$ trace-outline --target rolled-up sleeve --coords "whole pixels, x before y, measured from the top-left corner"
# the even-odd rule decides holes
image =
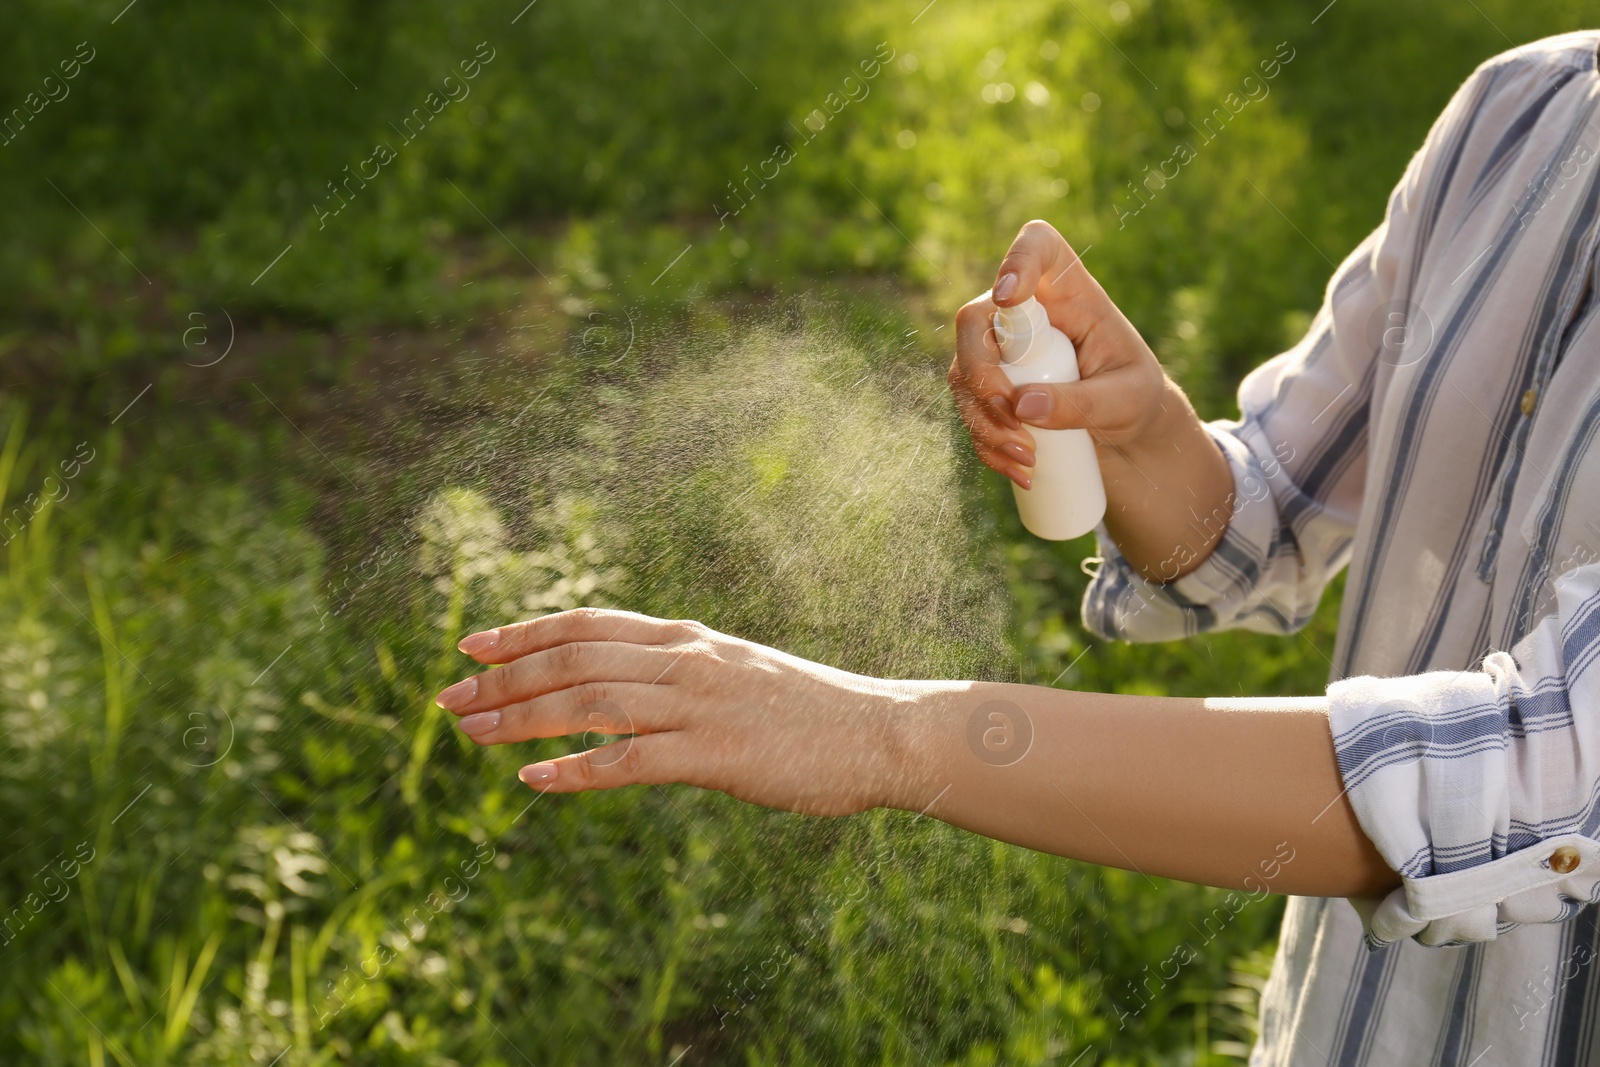
[[[1402,886],[1380,902],[1356,902],[1373,946],[1411,937],[1431,946],[1489,940],[1522,923],[1563,922],[1583,907],[1600,901],[1600,824],[1600,716],[1600,563],[1572,570],[1555,581],[1556,609],[1510,651],[1491,653],[1478,671],[1430,673],[1402,678],[1355,677],[1329,688],[1331,722],[1341,775],[1359,822],[1387,863],[1402,876]]]

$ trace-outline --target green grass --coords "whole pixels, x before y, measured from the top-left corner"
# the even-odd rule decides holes
[[[1076,622],[1086,544],[1048,545],[1022,533],[1005,486],[971,460],[942,385],[952,310],[979,289],[1014,228],[1038,214],[1064,230],[1208,416],[1229,415],[1236,377],[1303,329],[1331,267],[1378,220],[1387,191],[1459,79],[1495,50],[1580,24],[1572,2],[1393,5],[1344,0],[1333,8],[1211,1],[998,5],[617,3],[512,5],[385,0],[249,5],[115,3],[26,0],[0,48],[0,103],[19,101],[84,39],[98,54],[0,155],[0,183],[14,220],[0,254],[0,525],[17,516],[0,571],[0,961],[0,1060],[44,1064],[691,1063],[1220,1064],[1241,1060],[1281,908],[1272,900],[1227,915],[1227,894],[1029,853],[899,812],[814,821],[675,787],[533,801],[514,769],[577,738],[485,752],[459,738],[429,697],[466,667],[453,642],[466,629],[588,602],[684,616],[851,669],[891,675],[1004,678],[1092,690],[1181,694],[1312,693],[1326,681],[1338,589],[1300,636],[1221,635],[1154,648],[1102,644]],[[1117,197],[1284,40],[1295,51],[1270,88],[1120,230]],[[326,187],[486,39],[496,58],[322,230],[312,209]],[[794,157],[722,227],[729,185],[784,142]],[[882,43],[894,54],[848,105],[828,102]]]
[[[1006,584],[1039,591],[984,531],[983,500],[921,354],[874,361],[874,347],[904,334],[885,325],[844,333],[797,318],[789,333],[739,330],[687,353],[676,371],[651,356],[602,384],[585,377],[523,384],[498,390],[474,419],[426,439],[443,461],[361,470],[363,500],[410,499],[406,481],[446,485],[400,524],[316,513],[328,461],[284,424],[175,420],[100,439],[66,506],[44,512],[11,547],[4,648],[20,670],[7,702],[10,767],[3,802],[27,821],[11,838],[15,901],[36,885],[35,872],[86,838],[95,856],[5,949],[48,964],[0,999],[11,1053],[41,1062],[263,1062],[292,1047],[286,1062],[506,1062],[525,1049],[543,1062],[663,1061],[689,1045],[702,1060],[1042,1062],[1090,1043],[1130,1064],[1194,1045],[1198,1026],[1237,1037],[1227,973],[1271,934],[1276,907],[1256,904],[1204,942],[1198,925],[1223,894],[1040,857],[899,813],[828,822],[754,810],[719,796],[660,789],[535,802],[513,777],[518,763],[570,741],[483,752],[453,736],[427,698],[463,665],[450,643],[466,627],[582,601],[685,614],[844,665],[890,674],[1028,675],[1007,642]],[[1114,1010],[1135,1008],[1138,976],[1187,941],[1208,949],[1124,1031]],[[704,379],[754,354],[767,369],[729,422]],[[50,425],[21,435],[16,477],[25,482],[65,439]],[[901,493],[903,462],[920,450],[922,494]],[[607,416],[562,414],[603,389]],[[883,460],[873,428],[893,428],[898,452]],[[388,426],[392,449],[408,451],[403,427]],[[357,453],[328,458],[355,474]]]

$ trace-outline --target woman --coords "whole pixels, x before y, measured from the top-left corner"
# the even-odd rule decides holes
[[[1026,226],[1001,264],[993,290],[961,309],[951,383],[981,459],[1025,486],[1033,459],[1027,426],[1091,430],[1110,500],[1101,540],[1105,562],[1084,600],[1085,622],[1104,635],[1156,641],[1229,625],[1286,633],[1304,623],[1330,579],[1350,567],[1329,690],[1306,699],[1206,700],[1109,696],[999,683],[882,681],[835,670],[686,623],[590,609],[470,635],[460,648],[495,669],[447,688],[439,700],[479,744],[607,729],[639,736],[522,769],[525,783],[551,793],[681,781],[790,811],[837,816],[884,805],[925,812],[958,826],[1030,848],[1194,882],[1292,894],[1252,1064],[1560,1064],[1600,1057],[1600,921],[1600,641],[1600,333],[1592,278],[1600,229],[1598,32],[1543,40],[1484,63],[1456,94],[1394,191],[1384,223],[1341,264],[1305,340],[1251,373],[1240,387],[1241,420],[1205,424],[1059,233],[1041,221]],[[1033,295],[1078,347],[1083,381],[1013,390],[998,368],[991,314]],[[999,760],[984,742],[993,730],[1028,743]]]

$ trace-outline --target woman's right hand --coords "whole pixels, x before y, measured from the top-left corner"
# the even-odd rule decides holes
[[[982,462],[1029,489],[1035,453],[1028,428],[1087,429],[1094,440],[1107,496],[1106,531],[1129,563],[1149,580],[1166,583],[1188,573],[1208,556],[1231,520],[1234,482],[1230,467],[1180,388],[1166,376],[1152,351],[1091,275],[1061,235],[1050,224],[1036,220],[1025,225],[1000,266],[994,289],[964,306],[957,315],[957,351],[948,379]],[[1012,306],[1036,296],[1054,324],[1075,344],[1081,377],[1077,382],[1014,388],[1001,370],[992,321],[996,306]],[[1196,520],[1217,515],[1219,522]]]
[[[1034,441],[1027,428],[1086,428],[1099,446],[1122,450],[1149,434],[1158,423],[1171,385],[1148,345],[1092,276],[1060,233],[1048,223],[1036,220],[1025,224],[1000,266],[994,288],[961,308],[956,317],[957,347],[948,377],[961,415],[981,461],[1025,488],[1031,488]],[[1082,379],[1074,383],[1013,387],[1001,369],[999,346],[992,327],[995,308],[1014,306],[1036,296],[1057,328],[1063,331],[1076,347]]]

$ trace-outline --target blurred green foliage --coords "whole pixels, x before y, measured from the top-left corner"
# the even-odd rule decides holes
[[[1050,217],[1076,243],[1136,323],[1183,362],[1207,405],[1225,405],[1230,381],[1295,331],[1335,262],[1371,227],[1398,172],[1457,83],[1480,60],[1513,43],[1581,25],[1576,0],[1403,8],[1368,0],[1343,0],[1315,23],[1298,5],[1203,1],[954,5],[905,3],[780,5],[636,0],[586,5],[542,1],[520,12],[483,0],[440,6],[409,0],[223,5],[184,0],[122,8],[112,0],[18,0],[0,49],[0,107],[20,107],[83,41],[96,56],[0,153],[0,188],[13,211],[0,258],[0,307],[25,318],[75,326],[107,316],[106,290],[160,277],[168,297],[321,323],[426,322],[467,298],[438,284],[465,234],[484,237],[484,268],[558,263],[570,240],[611,292],[637,296],[685,243],[694,245],[672,280],[699,295],[785,287],[798,275],[882,273],[926,287],[944,307],[981,288],[1006,235],[1030,216]],[[1293,58],[1209,145],[1200,123],[1266,59]],[[1198,157],[1121,229],[1117,204],[1185,140]],[[347,186],[351,206],[322,224],[315,209],[382,141],[397,153],[370,183]],[[454,73],[460,94],[408,144],[401,123]],[[87,365],[172,342],[138,337],[120,349],[96,337],[79,354]],[[494,57],[469,81],[458,69],[484,43]],[[765,180],[780,145],[793,159]],[[294,248],[259,282],[256,276],[288,245]],[[893,55],[869,80],[861,64]]]
[[[897,812],[827,822],[771,813],[679,788],[530,802],[514,768],[576,740],[482,752],[457,737],[428,697],[464,668],[452,645],[463,629],[588,602],[686,616],[858,671],[1010,679],[1092,690],[1185,694],[1310,692],[1326,681],[1337,595],[1299,636],[1218,635],[1168,647],[1103,646],[1076,623],[1086,544],[1048,545],[1021,532],[1004,483],[976,467],[941,388],[950,319],[1028,217],[1054,221],[1208,415],[1227,416],[1238,375],[1299,336],[1335,263],[1373,226],[1406,159],[1466,72],[1509,45],[1581,25],[1576,2],[1266,4],[1218,0],[949,3],[520,2],[15,0],[0,39],[0,193],[11,210],[0,254],[0,510],[20,527],[0,549],[0,812],[10,825],[0,869],[0,1061],[50,1064],[774,1062],[1212,1064],[1241,1060],[1279,909],[1261,902],[1218,924],[1226,894],[1035,855]],[[1132,216],[1130,190],[1183,142],[1195,155]],[[1200,125],[1234,91],[1251,102],[1208,137]],[[395,158],[334,192],[382,143]],[[1150,980],[1185,945],[1196,955],[1172,980]]]

